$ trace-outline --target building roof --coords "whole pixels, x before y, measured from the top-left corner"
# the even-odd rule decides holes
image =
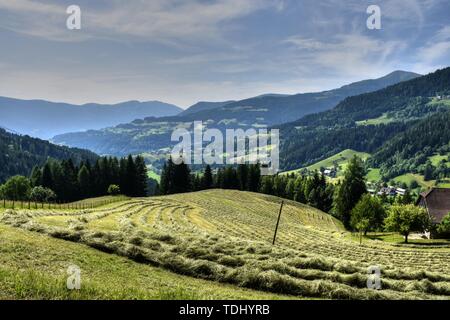
[[[421,197],[430,215],[436,223],[440,223],[447,214],[450,213],[450,189],[438,188],[434,188],[426,192],[421,194]]]

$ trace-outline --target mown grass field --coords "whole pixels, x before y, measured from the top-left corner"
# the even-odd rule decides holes
[[[274,197],[238,191],[211,190],[202,192],[169,196],[126,200],[91,209],[79,210],[8,210],[3,213],[0,224],[1,253],[0,264],[0,289],[4,297],[35,298],[42,296],[46,298],[198,298],[247,298],[251,299],[264,298],[398,299],[450,299],[450,248],[446,246],[409,246],[369,239],[361,245],[346,232],[339,221],[320,211],[291,201],[285,201],[276,246],[271,245],[281,199]],[[66,292],[64,281],[67,263],[74,263],[81,267],[86,286],[78,293]],[[382,271],[382,290],[367,289],[368,266],[379,266]]]

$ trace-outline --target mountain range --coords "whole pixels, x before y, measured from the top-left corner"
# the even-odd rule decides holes
[[[170,135],[175,128],[182,126],[191,129],[193,121],[203,121],[206,127],[218,128],[223,130],[233,128],[265,127],[295,120],[309,114],[331,109],[341,101],[350,96],[373,91],[407,80],[421,76],[414,73],[402,71],[395,71],[381,78],[372,80],[366,80],[350,84],[337,89],[316,93],[310,93],[291,95],[284,95],[268,94],[239,101],[219,102],[202,102],[194,105],[176,116],[159,118],[149,117],[112,127],[102,129],[56,135],[53,139],[55,143],[89,149],[101,154],[121,156],[131,153],[154,153],[171,146]]]
[[[407,81],[373,92],[347,98],[331,110],[306,116],[291,123],[284,124],[279,127],[281,144],[280,151],[281,166],[287,170],[304,167],[329,157],[343,150],[349,149],[375,154],[371,160],[373,166],[381,168],[382,175],[388,179],[407,172],[420,171],[420,166],[425,165],[428,159],[437,153],[447,154],[450,149],[450,135],[446,122],[450,120],[450,67],[427,75]]]
[[[17,132],[44,139],[48,139],[56,135],[73,131],[81,131],[89,129],[99,129],[150,116],[160,117],[167,116],[172,116],[179,113],[183,110],[177,106],[157,101],[140,102],[138,101],[130,101],[112,105],[96,104],[92,103],[83,105],[76,105],[65,103],[58,103],[41,100],[23,100],[4,97],[0,97],[0,126],[13,132]]]
[[[192,121],[196,120],[213,121],[220,126],[220,122],[226,122],[227,126],[242,127],[256,127],[276,125],[292,121],[300,118],[306,115],[331,109],[341,101],[347,97],[378,90],[400,82],[416,78],[421,75],[415,73],[402,71],[396,71],[377,79],[359,81],[340,88],[316,93],[303,93],[292,95],[286,95],[268,94],[238,101],[223,102],[215,103],[204,103],[196,104],[179,115],[177,118],[183,117],[183,121]],[[180,119],[169,118],[168,121]]]
[[[77,148],[56,146],[46,141],[18,135],[1,129],[0,144],[4,154],[0,162],[3,167],[3,179],[12,173],[28,174],[33,165],[41,163],[50,156],[59,159],[74,158],[76,162],[82,159],[94,159],[98,155],[78,148],[89,149],[99,154],[121,156],[129,154],[144,154],[148,162],[158,169],[171,146],[170,136],[173,130],[181,127],[192,130],[193,120],[202,120],[207,127],[223,129],[249,127],[248,114],[266,113],[272,115],[277,104],[280,115],[286,119],[296,120],[270,126],[281,130],[280,158],[282,170],[302,168],[348,149],[371,154],[368,163],[374,168],[378,168],[382,177],[388,179],[407,173],[423,174],[432,158],[442,158],[450,154],[450,140],[448,126],[450,122],[450,67],[424,76],[400,71],[394,72],[380,79],[363,81],[326,92],[294,95],[290,96],[284,95],[268,94],[240,101],[200,102],[185,110],[173,116],[159,117],[152,116],[97,130],[69,133],[55,136],[53,140],[59,144],[63,144]],[[312,99],[324,100],[331,104],[338,96],[342,97],[333,108],[317,103],[327,109],[318,113],[309,107]],[[449,175],[444,165],[434,171],[434,177]],[[282,120],[272,117],[259,126],[264,127]],[[260,116],[252,119],[263,122]],[[361,94],[351,95],[351,93],[365,91]],[[300,118],[294,118],[304,113]]]

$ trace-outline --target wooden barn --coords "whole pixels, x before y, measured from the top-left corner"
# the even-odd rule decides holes
[[[418,204],[426,209],[435,224],[441,223],[443,219],[450,211],[450,189],[440,188],[434,188],[426,192],[421,194],[419,199]]]

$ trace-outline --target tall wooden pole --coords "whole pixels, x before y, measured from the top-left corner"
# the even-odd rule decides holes
[[[274,234],[273,241],[273,245],[275,245],[276,238],[278,229],[281,216],[284,203],[284,201],[282,201],[281,204],[280,208],[277,222]]]

